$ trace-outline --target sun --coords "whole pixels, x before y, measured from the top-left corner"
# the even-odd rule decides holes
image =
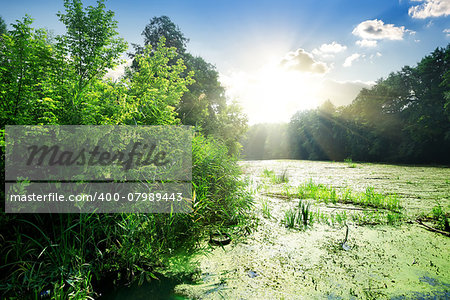
[[[321,84],[321,79],[309,74],[293,71],[289,71],[277,65],[267,65],[254,74],[246,77],[241,74],[239,80],[239,99],[243,107],[249,118],[249,123],[271,123],[288,122],[293,114],[300,110],[312,109],[318,106],[320,100],[318,96]]]

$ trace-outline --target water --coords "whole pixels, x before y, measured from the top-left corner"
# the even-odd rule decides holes
[[[165,277],[159,277],[159,280],[153,280],[150,282],[146,282],[139,286],[137,283],[133,284],[128,287],[118,287],[114,289],[109,292],[103,293],[99,299],[106,300],[129,300],[127,299],[140,300],[138,299],[146,300],[150,299],[155,300],[181,300],[190,299],[179,295],[174,294],[174,288],[176,285],[181,283],[181,281]]]

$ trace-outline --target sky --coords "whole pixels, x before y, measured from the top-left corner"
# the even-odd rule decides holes
[[[119,34],[129,43],[143,44],[141,32],[152,17],[166,15],[176,24],[190,41],[187,48],[190,53],[200,56],[215,66],[220,74],[220,81],[226,87],[228,99],[240,103],[248,117],[250,124],[268,122],[287,122],[296,111],[315,108],[326,100],[330,100],[337,106],[350,104],[361,88],[373,85],[375,81],[401,69],[405,65],[415,66],[423,57],[438,47],[445,47],[450,41],[450,0],[281,0],[275,1],[229,0],[225,1],[137,0],[110,0],[106,2],[107,8],[115,12]],[[59,22],[56,12],[64,10],[63,1],[43,0],[24,0],[10,1],[0,0],[0,14],[8,25],[28,13],[35,21],[34,26],[47,28],[58,34],[64,33],[64,26]],[[94,5],[94,1],[83,0],[84,5]],[[118,68],[113,74],[121,73],[122,68]]]

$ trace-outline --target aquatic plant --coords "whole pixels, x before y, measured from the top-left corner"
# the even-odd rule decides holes
[[[296,196],[301,199],[312,199],[326,203],[332,202],[334,204],[339,203],[347,203],[378,208],[382,208],[395,211],[401,208],[399,199],[396,194],[386,195],[375,192],[375,188],[370,186],[362,193],[353,193],[350,188],[346,188],[343,193],[339,194],[335,188],[321,184],[317,184],[310,180],[309,181],[298,186]]]
[[[262,203],[262,210],[263,216],[264,216],[269,219],[273,218],[272,217],[271,210],[269,205],[269,201],[268,200],[264,200]]]
[[[343,160],[345,161],[343,162],[347,163],[348,167],[351,168],[356,168],[356,164],[354,162],[353,164],[352,158],[347,158]]]
[[[443,211],[442,207],[438,202],[438,206],[433,207],[432,211],[433,219],[435,220],[437,229],[443,230],[449,232],[450,232],[450,228],[449,221],[450,217],[449,216],[450,214]]]
[[[270,170],[266,168],[263,170],[263,176],[267,177],[268,178],[272,177],[275,173],[274,172],[273,170]]]
[[[285,168],[282,172],[282,173],[277,175],[273,170],[264,169],[263,172],[263,176],[270,179],[270,181],[274,184],[278,184],[285,183],[289,182],[289,177],[287,172],[287,168]]]
[[[299,226],[303,226],[305,228],[309,225],[311,225],[313,221],[313,213],[310,208],[311,204],[307,202],[300,200],[299,203],[298,208],[297,219],[297,223]]]
[[[286,227],[290,228],[294,228],[296,223],[297,213],[298,212],[294,209],[290,209],[286,211],[285,214],[283,221]]]

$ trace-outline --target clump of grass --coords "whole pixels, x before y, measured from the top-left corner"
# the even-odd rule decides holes
[[[314,212],[311,211],[311,204],[308,202],[300,201],[297,207],[290,209],[285,212],[285,216],[283,221],[286,227],[291,228],[305,229],[313,224],[314,216]]]
[[[346,225],[347,219],[347,212],[345,211],[340,212],[336,213],[335,218],[336,222],[340,225]]]
[[[279,183],[285,183],[289,182],[289,177],[287,171],[287,167],[286,170],[285,168],[281,174],[276,176],[276,182]]]
[[[387,212],[379,211],[365,211],[360,213],[354,214],[351,215],[352,221],[359,225],[378,225],[380,224],[395,225],[401,222],[403,218],[402,214],[400,213],[388,211]]]
[[[321,201],[327,203],[331,200],[332,195],[332,188],[324,185],[322,184],[316,184],[311,180],[299,186],[297,190],[297,195],[295,195],[301,199],[313,199]],[[336,197],[336,193],[334,191],[334,197]]]
[[[400,223],[402,219],[402,217],[400,213],[392,212],[388,212],[386,215],[386,220],[388,225],[394,225]]]
[[[269,204],[270,203],[266,200],[262,202],[262,210],[263,216],[269,219],[273,218],[272,217],[271,210]]]
[[[313,199],[327,204],[330,202],[334,204],[339,203],[348,203],[377,208],[381,208],[395,211],[401,208],[399,199],[397,195],[384,195],[380,193],[376,193],[374,187],[367,187],[364,193],[353,193],[351,189],[347,188],[340,194],[333,187],[320,184],[316,184],[311,180],[303,184],[298,187],[296,196],[301,199]]]
[[[285,212],[284,220],[283,220],[286,227],[289,228],[294,228],[296,223],[297,213],[295,209],[290,209]]]
[[[449,232],[450,232],[450,228],[449,221],[450,215],[449,213],[445,213],[440,204],[436,205],[438,206],[433,207],[432,212],[432,217],[436,223],[437,230],[438,229],[443,230]]]
[[[167,266],[166,257],[178,251],[183,251],[187,254],[198,250],[199,241],[204,238],[206,229],[213,226],[222,227],[232,226],[247,229],[254,225],[249,222],[251,216],[252,196],[244,181],[240,180],[240,170],[235,158],[228,156],[228,150],[222,143],[197,135],[193,141],[193,161],[192,180],[194,192],[192,213],[186,214],[130,214],[52,214],[48,215],[32,214],[0,214],[0,299],[39,299],[41,292],[53,299],[91,299],[99,295],[94,291],[95,284],[106,278],[116,285],[138,281],[151,280],[155,278],[155,268]]]
[[[370,186],[366,188],[365,193],[359,193],[350,198],[350,202],[359,205],[377,208],[382,208],[395,211],[400,209],[400,200],[396,194],[389,195],[385,195],[378,193],[376,193],[373,187]]]
[[[356,164],[354,162],[353,164],[352,158],[347,158],[343,160],[345,161],[344,162],[348,164],[346,165],[350,168],[356,168]]]
[[[273,170],[265,169],[263,171],[263,176],[269,178],[270,178],[275,175],[275,172]]]
[[[287,168],[283,170],[282,173],[277,175],[273,170],[264,169],[263,172],[263,176],[269,178],[272,183],[274,184],[278,184],[285,183],[289,182],[289,177],[287,172]]]
[[[299,203],[298,207],[297,222],[298,225],[302,225],[305,229],[308,225],[311,225],[313,220],[313,213],[310,208],[311,206],[310,202],[305,202],[300,200]]]

